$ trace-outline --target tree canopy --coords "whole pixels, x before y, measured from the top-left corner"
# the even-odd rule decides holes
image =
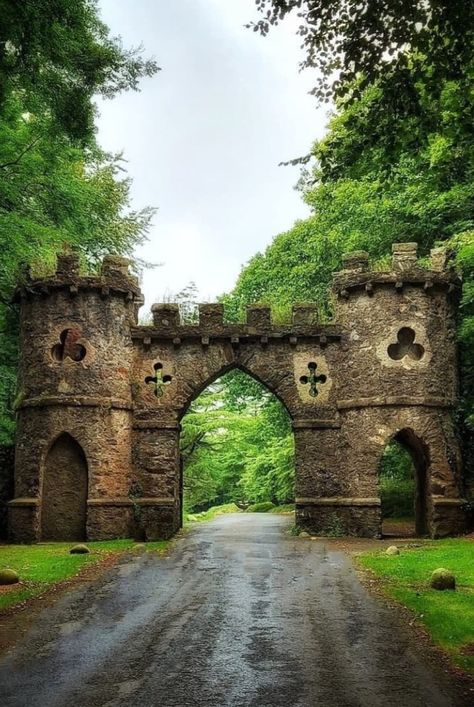
[[[249,504],[264,501],[282,504],[294,501],[294,444],[289,417],[282,404],[261,385],[239,370],[226,374],[201,394],[183,419],[183,429],[181,437],[181,451],[184,469],[184,491],[186,510],[199,511],[213,505],[234,502]]]
[[[345,97],[349,94],[354,101],[367,86],[381,80],[388,86],[392,82],[392,90],[407,77],[414,78],[429,65],[433,83],[442,80],[457,80],[463,75],[467,63],[472,56],[474,23],[474,3],[469,0],[355,0],[255,0],[257,9],[264,16],[249,25],[265,36],[272,27],[285,20],[288,15],[295,13],[299,21],[297,32],[301,38],[304,55],[301,67],[317,69],[315,95],[322,100]],[[403,101],[407,101],[408,95],[400,95]]]
[[[12,93],[21,96],[23,110],[36,114],[48,114],[52,130],[84,143],[94,142],[94,124],[95,110],[93,98],[96,94],[111,97],[126,89],[137,89],[142,77],[153,75],[158,69],[156,61],[142,57],[141,48],[124,49],[119,38],[111,36],[108,28],[100,19],[97,0],[28,0],[0,0],[0,115],[3,111],[5,103]]]

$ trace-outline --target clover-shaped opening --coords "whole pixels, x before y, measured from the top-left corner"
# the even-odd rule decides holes
[[[316,397],[319,392],[317,388],[318,383],[324,384],[327,380],[326,374],[316,374],[317,367],[317,363],[313,361],[308,363],[309,375],[300,376],[299,380],[301,384],[310,386],[308,392],[311,397]]]
[[[155,372],[155,376],[148,376],[144,379],[146,384],[153,383],[154,387],[154,395],[157,397],[161,397],[163,394],[163,387],[170,384],[172,381],[172,376],[168,374],[163,375],[162,371],[163,369],[163,365],[161,362],[157,362],[152,366]]]
[[[62,331],[59,337],[59,342],[54,345],[51,350],[51,357],[57,362],[61,362],[68,358],[75,362],[79,362],[85,358],[87,352],[85,347],[81,344],[77,342],[81,335],[81,332],[77,329],[68,328]]]
[[[402,327],[397,334],[397,343],[393,343],[389,345],[387,350],[389,357],[393,360],[401,360],[406,356],[411,359],[417,361],[423,357],[425,350],[421,344],[415,343],[416,334],[414,330],[409,327]]]

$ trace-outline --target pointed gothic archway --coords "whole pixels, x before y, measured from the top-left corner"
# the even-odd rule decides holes
[[[181,455],[180,494],[183,510],[193,514],[207,511],[210,507],[235,503],[243,510],[256,504],[264,506],[293,504],[295,497],[294,437],[289,410],[284,403],[260,377],[243,365],[226,366],[197,388],[184,407],[181,419],[180,451]]]
[[[86,538],[87,494],[88,496],[88,472],[86,458],[82,448],[74,438],[67,433],[62,433],[52,444],[46,456],[43,467],[41,510],[41,540],[82,540]]]
[[[389,535],[394,534],[411,535],[420,537],[429,534],[430,528],[428,471],[429,463],[429,455],[427,447],[411,428],[403,428],[390,438],[385,450],[384,455],[379,466],[379,484],[390,482],[387,489],[380,488],[382,500],[382,506],[383,534],[389,528]],[[397,530],[397,523],[392,520],[391,515],[404,521]],[[394,512],[390,513],[385,517],[385,512],[392,510],[390,506],[394,506]],[[390,468],[386,477],[387,464]]]

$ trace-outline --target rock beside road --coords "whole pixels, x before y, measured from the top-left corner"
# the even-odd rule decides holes
[[[439,568],[434,570],[431,576],[430,586],[434,589],[439,590],[454,590],[456,586],[455,576],[452,572],[443,568]]]

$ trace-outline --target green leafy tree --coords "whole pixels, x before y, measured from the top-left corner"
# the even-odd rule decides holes
[[[188,511],[200,511],[212,505],[231,502],[247,504],[260,501],[283,503],[292,501],[294,496],[294,443],[288,415],[282,405],[259,384],[240,371],[232,371],[219,379],[198,397],[182,420],[181,449],[184,471],[185,504]],[[245,383],[246,379],[251,381],[249,387]]]
[[[301,67],[317,69],[315,93],[319,99],[350,97],[350,100],[357,100],[365,88],[379,81],[383,82],[386,96],[394,100],[400,108],[412,99],[407,87],[414,84],[420,75],[425,75],[425,66],[429,63],[433,89],[438,81],[456,80],[465,75],[465,68],[472,57],[474,30],[474,3],[463,0],[329,0],[255,0],[258,11],[264,16],[250,26],[265,36],[273,25],[277,25],[294,12],[300,22],[296,33],[301,37],[304,56]]]
[[[94,95],[112,96],[120,90],[137,87],[139,79],[157,71],[156,63],[142,58],[140,51],[123,49],[119,40],[110,37],[107,27],[100,21],[96,3],[90,0],[69,1],[65,0],[23,2],[0,0],[2,20],[0,31],[0,247],[2,251],[2,266],[0,270],[0,444],[11,443],[14,427],[13,416],[17,355],[17,310],[11,303],[12,290],[22,274],[23,264],[29,264],[38,275],[52,268],[58,251],[66,247],[76,249],[82,256],[84,270],[92,269],[105,252],[131,254],[135,245],[145,237],[153,210],[148,208],[136,211],[129,207],[130,183],[124,172],[121,156],[106,154],[96,143],[94,121],[96,110],[93,99]]]
[[[152,76],[158,69],[155,61],[143,58],[141,49],[125,49],[119,38],[110,36],[108,27],[100,20],[97,0],[91,0],[0,0],[0,115],[4,110],[4,104],[12,94],[21,96],[23,109],[36,115],[49,115],[52,134],[62,134],[82,143],[95,143],[95,109],[93,97],[99,95],[110,97],[126,89],[137,89],[142,76]]]

